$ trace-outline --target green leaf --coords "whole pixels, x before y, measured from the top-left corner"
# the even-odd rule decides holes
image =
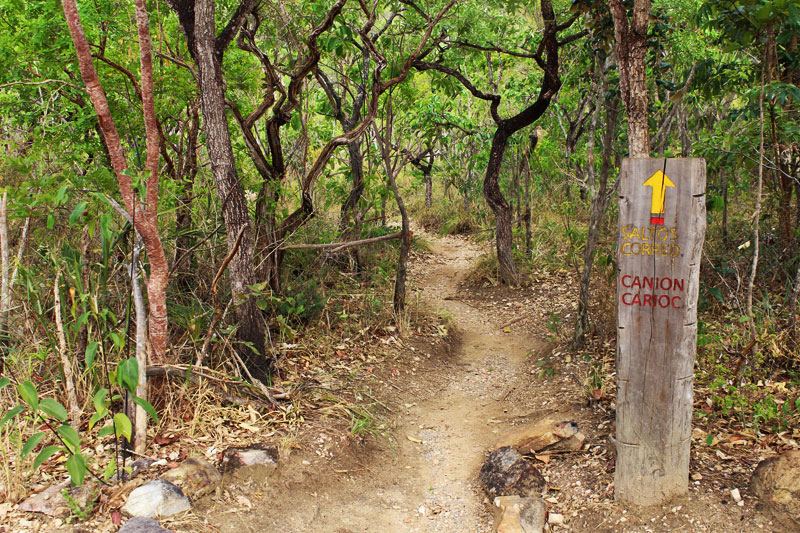
[[[132,438],[132,424],[130,420],[126,414],[122,413],[118,413],[114,415],[114,424],[117,437],[124,437],[130,442]]]
[[[41,466],[41,465],[61,449],[59,446],[52,445],[44,448],[40,451],[35,460],[33,466],[34,471]]]
[[[94,394],[93,398],[93,402],[96,412],[104,416],[107,409],[106,400],[109,390],[105,388],[101,388]]]
[[[21,458],[25,458],[41,441],[45,437],[45,432],[38,432],[31,436],[25,443],[21,451]]]
[[[788,20],[790,24],[796,27],[800,27],[800,8],[793,4],[788,6]]]
[[[0,421],[0,429],[11,419],[17,415],[21,412],[26,409],[26,405],[18,405],[13,408],[6,412],[6,413]]]
[[[116,332],[110,332],[109,335],[115,347],[121,350],[125,344],[125,340],[124,336]]]
[[[87,345],[85,353],[85,357],[86,367],[89,368],[93,365],[99,345],[95,340]]]
[[[100,412],[94,412],[90,418],[88,425],[89,431],[93,428],[96,423],[104,418],[104,414],[98,413]]]
[[[42,411],[63,423],[67,418],[67,411],[65,407],[57,401],[51,398],[45,398],[40,401],[39,407]]]
[[[120,386],[128,390],[131,394],[135,394],[135,391],[138,385],[138,372],[139,374],[138,364],[135,357],[131,357],[123,361],[118,366],[118,377]]]
[[[771,15],[772,7],[770,3],[766,3],[756,13],[756,18],[760,21],[765,21],[769,19]]]
[[[69,447],[72,453],[79,451],[81,439],[77,431],[69,424],[62,424],[57,430],[57,432]]]
[[[714,441],[714,438],[712,434],[708,434],[705,441],[708,446],[712,446]]]
[[[104,471],[103,476],[104,481],[108,481],[116,472],[116,460],[112,457],[110,461],[106,467]]]
[[[148,402],[142,398],[138,397],[134,397],[133,400],[134,403],[139,406],[151,417],[155,424],[158,424],[159,419],[157,414],[153,406]]]
[[[109,426],[105,426],[98,431],[98,438],[104,437],[110,435],[114,434],[114,426],[112,425],[107,425]]]
[[[87,202],[83,201],[78,204],[74,209],[70,216],[69,220],[70,226],[73,226],[82,216],[88,206]]]
[[[66,201],[68,185],[64,183],[58,191],[55,197],[54,202],[57,207]]]
[[[31,407],[34,411],[38,410],[39,399],[37,391],[34,384],[30,380],[26,380],[18,386],[18,391],[23,401]]]
[[[2,377],[1,379],[0,377],[0,391],[11,383],[11,381],[10,379],[6,377]]]
[[[86,467],[84,459],[81,454],[74,454],[67,459],[66,463],[66,467],[71,479],[71,484],[74,486],[82,486],[86,471]]]
[[[714,287],[709,289],[709,294],[710,294],[720,302],[721,304],[725,304],[725,300],[722,291],[718,288]]]
[[[54,229],[55,223],[55,218],[52,214],[48,214],[46,224],[48,230],[50,230]]]

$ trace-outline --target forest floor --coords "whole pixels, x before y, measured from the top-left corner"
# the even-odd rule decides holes
[[[591,340],[583,355],[565,350],[566,328],[574,314],[577,285],[571,272],[543,273],[528,288],[478,287],[464,281],[485,248],[461,238],[426,236],[433,251],[411,257],[409,301],[428,309],[429,322],[406,327],[403,335],[391,328],[362,335],[360,343],[343,343],[326,360],[342,369],[334,383],[299,356],[284,361],[314,374],[318,389],[337,390],[355,404],[361,401],[380,408],[379,420],[365,416],[361,432],[344,416],[294,415],[297,431],[261,431],[256,411],[241,407],[241,421],[232,423],[233,409],[219,409],[227,418],[206,426],[207,434],[193,433],[189,425],[157,438],[154,455],[173,461],[199,453],[213,460],[225,446],[277,441],[282,452],[278,468],[268,475],[227,484],[222,492],[197,501],[192,511],[161,522],[173,531],[377,533],[414,532],[492,532],[492,504],[477,483],[479,469],[502,435],[545,417],[575,421],[586,436],[584,450],[537,457],[537,465],[547,481],[548,512],[563,514],[566,523],[551,527],[551,531],[704,531],[723,532],[778,531],[758,510],[746,487],[757,461],[775,452],[769,447],[741,439],[707,445],[704,431],[693,432],[690,495],[658,508],[635,509],[617,505],[613,497],[614,452],[610,438],[614,431],[613,341]],[[112,519],[113,497],[89,520],[72,531],[112,532],[118,528]],[[6,516],[27,531],[67,530],[29,514],[15,512]],[[744,500],[738,506],[730,494],[738,488]],[[289,405],[282,410],[288,426],[293,411]],[[204,419],[214,422],[214,410],[204,408]],[[592,375],[600,389],[588,390]]]
[[[604,396],[591,404],[583,383],[593,367],[588,361],[558,350],[558,326],[553,317],[569,322],[575,300],[575,284],[568,273],[546,275],[530,288],[472,287],[463,281],[483,249],[463,239],[426,237],[432,242],[432,253],[416,256],[411,268],[411,286],[428,309],[445,314],[454,327],[447,344],[423,335],[404,339],[406,357],[386,372],[373,372],[381,403],[388,407],[393,426],[388,435],[360,441],[329,427],[293,452],[266,486],[255,491],[240,487],[225,500],[195,510],[212,529],[225,532],[478,532],[492,531],[492,507],[476,480],[481,465],[502,434],[546,416],[576,422],[587,437],[584,451],[551,455],[537,465],[548,482],[548,510],[566,516],[565,525],[551,527],[555,531],[775,531],[769,520],[758,512],[747,490],[748,477],[765,449],[708,448],[701,432],[693,441],[692,475],[689,496],[653,509],[629,509],[616,504],[613,498],[613,448],[608,437],[613,434],[613,398]],[[613,367],[613,346],[598,346],[599,357]],[[729,491],[739,488],[744,505],[737,505]]]

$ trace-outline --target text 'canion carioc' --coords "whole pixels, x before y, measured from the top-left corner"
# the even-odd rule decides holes
[[[623,275],[620,280],[622,287],[627,290],[622,295],[621,300],[623,305],[679,309],[683,306],[685,289],[685,279],[662,277],[654,277]],[[677,292],[682,294],[675,294]]]

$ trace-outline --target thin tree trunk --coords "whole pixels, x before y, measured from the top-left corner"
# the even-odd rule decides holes
[[[147,321],[145,306],[139,279],[138,259],[141,248],[141,239],[137,238],[132,254],[130,272],[132,283],[132,292],[136,317],[136,358],[139,370],[137,387],[135,392],[136,396],[145,399],[147,398],[147,352],[146,341]],[[138,404],[134,404],[129,412],[133,412],[134,427],[132,443],[134,452],[141,454],[146,451],[147,413]]]
[[[606,104],[606,127],[603,137],[603,147],[601,168],[596,190],[592,190],[591,211],[586,243],[584,249],[584,260],[581,275],[578,308],[573,343],[574,347],[582,346],[590,326],[589,321],[589,302],[591,277],[594,261],[595,251],[603,218],[611,196],[607,191],[611,167],[611,159],[619,110],[619,100],[616,98]],[[598,109],[601,103],[597,101]]]
[[[529,134],[529,144],[526,156],[526,168],[524,184],[525,206],[525,211],[524,215],[525,227],[526,256],[531,257],[532,232],[531,227],[531,215],[532,217],[530,186],[532,169],[531,160],[538,142],[539,137],[536,128]]]
[[[402,197],[397,186],[395,176],[410,158],[406,152],[401,161],[399,155],[393,166],[391,161],[390,152],[393,119],[390,96],[387,106],[386,121],[384,128],[385,139],[375,127],[375,135],[380,148],[384,168],[401,216],[401,230],[400,247],[396,272],[393,300],[393,309],[399,320],[403,315],[405,310],[407,269],[407,263],[412,237],[408,214]]]
[[[431,169],[427,168],[423,173],[424,180],[425,184],[425,207],[428,208],[432,207],[432,184]]]
[[[60,286],[59,283],[61,272],[58,271],[55,278],[54,287],[54,308],[56,328],[59,345],[59,351],[64,379],[65,390],[67,397],[67,404],[70,420],[74,428],[79,428],[81,411],[76,392],[75,385],[73,368],[64,333],[61,310]]]
[[[19,247],[17,253],[16,260],[9,284],[9,290],[13,290],[22,260],[27,247],[30,233],[31,215],[29,214],[26,218],[23,228]],[[9,307],[11,303],[9,300]]]
[[[0,200],[0,303],[0,344],[5,352],[9,342],[9,316],[10,312],[9,255],[7,216],[7,189],[4,189],[2,197]],[[0,371],[3,367],[3,357],[6,353],[0,354]]]
[[[722,234],[724,242],[728,243],[728,183],[727,172],[723,170],[722,173],[722,190],[723,202],[722,225]]]
[[[762,203],[764,164],[764,92],[768,68],[767,66],[769,43],[766,47],[762,66],[759,106],[760,136],[758,176],[756,195],[756,204],[753,215],[754,232],[753,237],[753,254],[750,273],[747,283],[746,294],[746,311],[752,336],[756,338],[757,332],[753,312],[753,296],[758,264],[760,247],[760,227],[759,227]],[[771,40],[772,30],[768,29],[768,44]]]
[[[174,265],[176,284],[185,290],[190,287],[195,265],[194,255],[192,251],[194,240],[191,234],[192,230],[192,208],[193,187],[198,168],[196,147],[199,131],[199,115],[195,106],[191,111],[191,115],[186,144],[186,153],[184,162],[181,166],[180,182],[181,188],[176,217],[175,261],[181,260],[181,265]]]

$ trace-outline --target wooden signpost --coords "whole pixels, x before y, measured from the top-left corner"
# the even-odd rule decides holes
[[[701,159],[624,159],[620,174],[617,299],[618,350],[617,355],[617,394],[615,495],[618,500],[640,505],[655,505],[687,493],[691,428],[694,365],[696,345],[699,271],[706,224],[705,201],[705,161]]]

